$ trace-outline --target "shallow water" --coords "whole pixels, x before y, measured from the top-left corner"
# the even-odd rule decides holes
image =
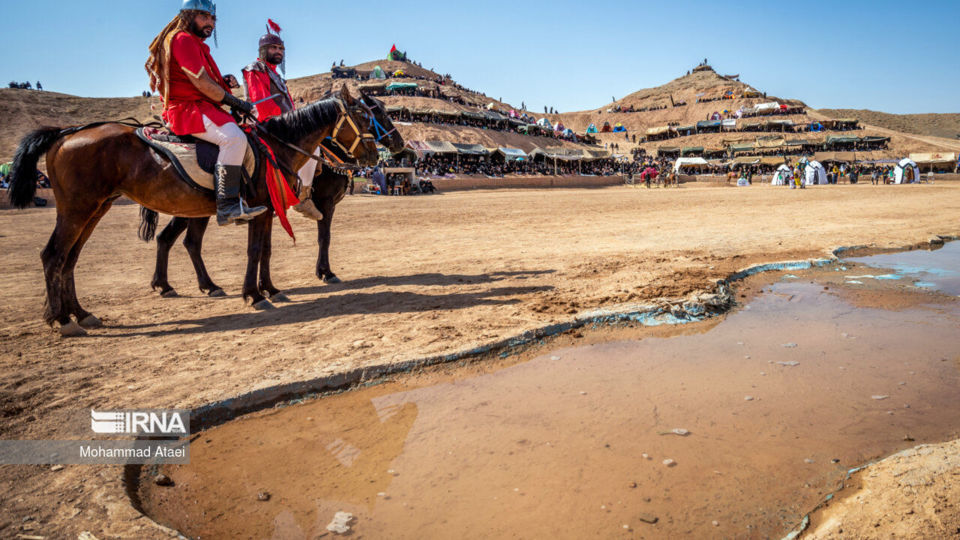
[[[902,279],[917,287],[935,289],[954,296],[960,296],[960,242],[951,242],[936,250],[916,250],[907,252],[891,253],[866,257],[854,257],[846,260],[881,268],[893,269],[893,273],[870,277],[882,279]],[[850,272],[847,279],[863,279],[857,276],[858,272]]]
[[[551,351],[503,369],[407,376],[394,382],[246,417],[200,434],[191,446],[191,465],[163,467],[176,486],[162,488],[144,480],[140,495],[148,515],[187,534],[207,538],[315,538],[340,510],[353,513],[352,529],[359,536],[402,538],[466,537],[571,538],[596,537],[779,537],[800,521],[804,513],[835,488],[847,469],[915,444],[958,437],[960,406],[958,365],[960,310],[952,279],[960,265],[953,246],[934,252],[918,252],[856,260],[881,266],[878,273],[862,266],[796,273],[765,287],[764,293],[702,334],[620,341]],[[847,276],[886,275],[885,268],[903,277],[897,280],[858,279],[862,284],[844,284]],[[932,283],[934,287],[915,286],[913,280]]]

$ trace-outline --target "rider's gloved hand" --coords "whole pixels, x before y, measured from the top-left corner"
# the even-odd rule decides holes
[[[252,103],[237,98],[230,93],[226,92],[221,102],[236,111],[239,111],[245,114],[251,114],[254,108]]]

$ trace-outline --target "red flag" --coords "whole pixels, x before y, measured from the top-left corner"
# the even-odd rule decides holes
[[[271,29],[279,35],[279,34],[282,30],[280,26],[271,19],[268,19],[268,24],[270,29]]]
[[[276,161],[275,155],[270,147],[260,137],[260,141],[267,150],[270,159],[265,159],[266,173],[266,182],[272,205],[283,229],[288,233],[295,243],[296,239],[291,226],[286,215],[286,209],[300,202],[285,179],[283,174],[272,165],[271,161]]]
[[[396,52],[397,52],[397,48],[396,47],[394,43],[390,51],[391,53]]]

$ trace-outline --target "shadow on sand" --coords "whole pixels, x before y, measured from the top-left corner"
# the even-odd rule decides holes
[[[200,334],[288,325],[347,315],[389,313],[413,313],[440,310],[457,310],[483,305],[509,305],[519,303],[519,299],[510,297],[552,290],[553,286],[528,286],[524,287],[497,287],[487,290],[467,293],[425,294],[405,291],[353,292],[304,301],[277,304],[277,309],[260,312],[244,311],[233,314],[199,318],[174,320],[150,324],[128,325],[119,324],[105,326],[103,337],[151,337],[175,334]],[[491,283],[511,277],[535,276],[554,272],[552,269],[543,271],[505,272],[477,275],[420,274],[415,275],[364,279],[335,285],[295,288],[283,292],[294,294],[313,294],[365,288],[382,285],[392,286],[409,285],[440,286]]]

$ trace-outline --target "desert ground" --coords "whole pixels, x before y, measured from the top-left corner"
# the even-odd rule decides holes
[[[243,304],[238,294],[245,265],[246,229],[210,227],[204,248],[208,271],[229,296],[212,299],[197,291],[192,265],[180,244],[173,249],[169,278],[181,296],[165,299],[150,289],[155,246],[137,240],[138,206],[117,204],[105,217],[83,251],[75,274],[80,302],[106,324],[83,338],[65,339],[42,322],[44,287],[39,255],[55,223],[55,209],[0,210],[0,301],[4,307],[0,328],[0,438],[55,438],[63,429],[50,419],[63,409],[143,407],[191,408],[266,387],[467,349],[571,318],[593,308],[676,298],[711,289],[716,281],[752,264],[823,257],[839,246],[899,248],[926,244],[933,235],[960,235],[960,181],[928,185],[880,186],[863,185],[817,186],[801,191],[762,185],[745,188],[687,184],[680,189],[631,188],[467,191],[415,197],[348,196],[337,210],[331,259],[342,284],[324,285],[313,274],[317,245],[313,223],[293,216],[297,243],[275,228],[272,278],[293,300],[261,313]],[[120,466],[4,466],[0,468],[0,532],[68,539],[88,530],[97,538],[163,538],[169,535],[129,505]],[[950,520],[939,514],[940,526],[957,526],[956,514]]]

